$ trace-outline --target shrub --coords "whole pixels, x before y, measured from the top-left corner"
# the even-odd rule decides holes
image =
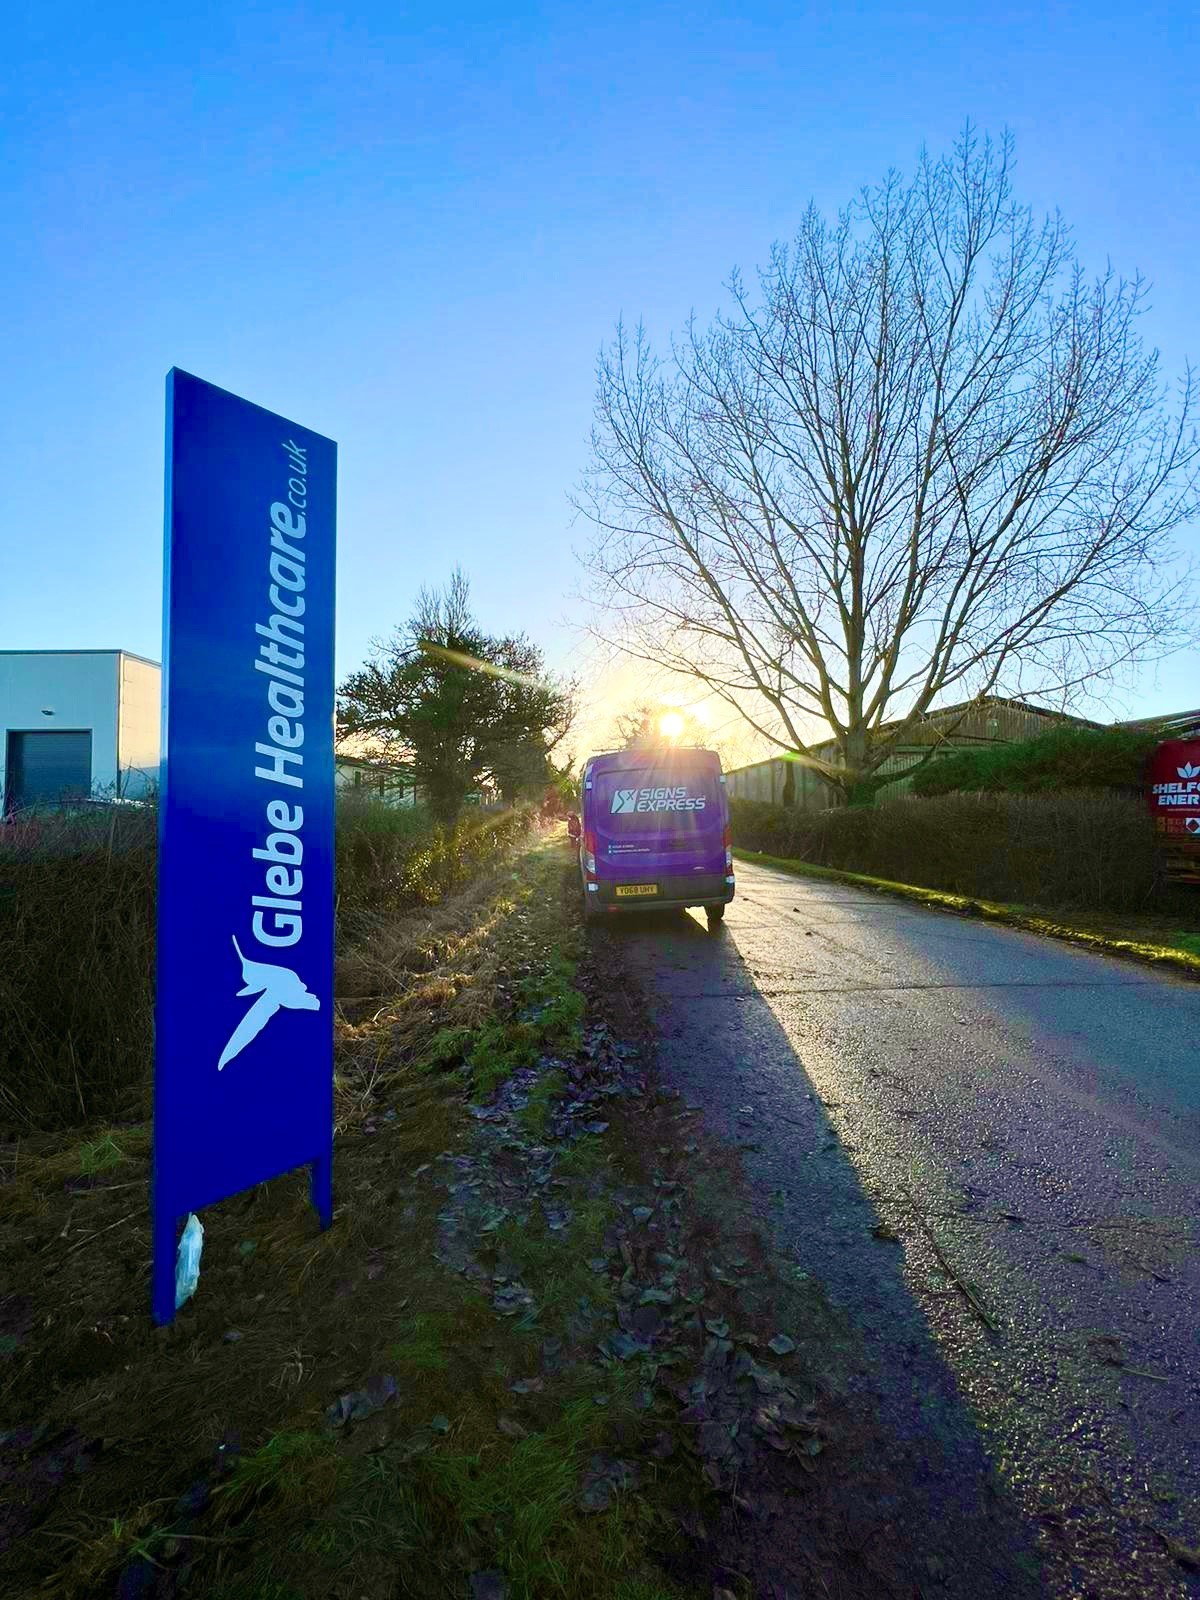
[[[154,811],[38,818],[0,828],[0,1122],[58,1127],[101,1117],[137,1116],[144,1110],[152,1048],[155,834]]]
[[[424,808],[391,808],[352,797],[339,805],[337,843],[338,937],[357,936],[374,916],[397,914],[418,906],[434,904],[472,877],[488,860],[517,841],[535,824],[535,812],[529,807],[499,812],[467,811],[453,827],[442,826]]]
[[[0,1126],[50,1128],[104,1120],[138,1120],[148,1112],[153,1040],[156,814],[149,807],[46,816],[0,828]],[[377,919],[438,901],[528,831],[533,812],[469,813],[450,831],[437,827],[423,810],[395,808],[353,797],[339,797],[336,844],[338,942]]]
[[[1077,790],[1066,793],[1020,794],[996,793],[954,794],[928,799],[902,797],[873,807],[807,812],[737,800],[731,804],[735,842],[744,848],[984,899],[1064,909],[1125,911],[1173,906],[1181,893],[1163,885],[1151,820],[1139,800],[1113,791]]]
[[[1099,729],[1060,727],[1026,740],[977,748],[965,748],[934,760],[911,779],[908,791],[924,798],[956,792],[996,792],[1029,793],[1083,789],[1113,789],[1135,791],[1140,788],[1147,759],[1162,735],[1158,732],[1111,727]]]

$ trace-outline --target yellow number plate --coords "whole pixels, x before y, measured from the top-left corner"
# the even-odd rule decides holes
[[[653,896],[657,894],[659,887],[655,884],[640,884],[638,885],[617,885],[615,892],[617,897],[630,897]]]

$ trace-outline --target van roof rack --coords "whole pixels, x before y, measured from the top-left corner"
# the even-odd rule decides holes
[[[673,745],[668,747],[644,746],[627,746],[593,751],[586,759],[590,760],[603,755],[628,754],[643,751],[648,754],[656,754],[685,751],[699,751],[705,753],[713,753],[707,745]]]

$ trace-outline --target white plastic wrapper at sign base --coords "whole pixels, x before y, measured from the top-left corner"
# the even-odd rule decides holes
[[[190,1213],[179,1243],[176,1266],[175,1310],[179,1309],[193,1294],[198,1284],[204,1229],[196,1215]]]

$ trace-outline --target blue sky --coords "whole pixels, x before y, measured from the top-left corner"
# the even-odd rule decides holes
[[[1173,373],[1200,355],[1197,13],[1180,4],[1009,7],[730,5],[359,5],[18,4],[0,51],[0,299],[2,318],[0,647],[117,646],[159,655],[163,376],[174,363],[332,436],[340,443],[339,672],[407,614],[417,588],[465,566],[485,624],[531,631],[561,666],[580,661],[569,492],[585,463],[596,351],[621,312],[661,333],[717,307],[730,267],[754,268],[812,198],[832,209],[890,165],[909,166],[922,141],[944,148],[965,119],[1017,136],[1020,193],[1037,207],[1062,207],[1090,264],[1143,270],[1156,284],[1145,328]],[[1200,652],[1148,674],[1124,708],[1145,712],[1200,702]]]

